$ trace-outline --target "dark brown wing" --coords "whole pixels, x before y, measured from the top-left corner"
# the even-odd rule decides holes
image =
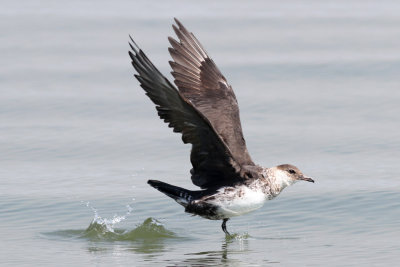
[[[137,72],[136,77],[145,91],[147,96],[155,103],[158,114],[174,131],[182,133],[182,137],[183,143],[192,143],[191,162],[194,168],[191,170],[193,183],[202,188],[208,188],[217,187],[223,185],[231,185],[246,179],[247,175],[244,171],[247,168],[242,168],[233,157],[229,149],[221,139],[208,119],[189,101],[183,97],[180,93],[157,69],[142,51],[137,46],[132,39],[132,44],[130,44],[132,51],[129,51],[133,66]]]
[[[169,36],[169,40],[172,46],[169,51],[174,61],[169,61],[173,71],[174,81],[178,88],[180,93],[194,105],[210,122],[214,129],[230,150],[234,159],[242,166],[248,165],[253,166],[255,165],[249,155],[243,135],[240,120],[238,103],[232,89],[213,61],[193,34],[188,31],[176,18],[177,27],[173,24],[173,28],[180,41],[179,43]]]

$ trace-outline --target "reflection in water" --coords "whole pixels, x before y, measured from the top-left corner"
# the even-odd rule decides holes
[[[110,253],[114,255],[123,252],[127,252],[131,251],[131,252],[140,254],[146,258],[152,258],[156,256],[160,253],[165,252],[165,244],[164,240],[156,239],[151,239],[147,240],[143,239],[141,240],[137,240],[128,245],[125,243],[102,243],[96,242],[95,244],[91,243],[87,248],[88,253],[106,254],[110,254]]]
[[[242,235],[238,234],[234,234],[230,236],[226,236],[221,246],[221,250],[215,250],[203,251],[192,253],[184,254],[190,257],[177,264],[195,266],[243,266],[248,265],[239,259],[231,256],[236,255],[245,254],[249,252],[249,242],[248,238],[249,236],[247,233]]]
[[[231,253],[235,253],[237,254],[245,252],[249,251],[248,250],[249,245],[248,241],[249,235],[250,234],[246,233],[241,235],[239,234],[228,235],[225,237],[225,241],[222,245],[222,257],[223,259],[227,259],[228,251]],[[229,251],[229,246],[237,245],[239,247],[235,249],[231,248]]]

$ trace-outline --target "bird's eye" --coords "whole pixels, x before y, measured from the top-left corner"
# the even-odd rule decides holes
[[[292,169],[291,169],[287,171],[291,174],[295,174],[296,172]]]

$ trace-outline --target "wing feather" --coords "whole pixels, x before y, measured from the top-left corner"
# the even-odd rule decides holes
[[[148,96],[156,106],[157,114],[162,119],[176,132],[182,133],[182,137],[183,143],[192,143],[191,157],[190,157],[193,168],[191,171],[193,183],[202,188],[210,188],[225,185],[232,185],[247,179],[242,167],[237,163],[228,147],[218,134],[208,119],[192,104],[191,100],[186,98],[163,76],[131,38],[130,48],[133,50],[129,52],[133,67],[138,73],[134,75]],[[185,71],[177,74],[182,79],[181,86],[188,86],[187,90],[193,90],[193,86],[197,81],[193,75],[189,75],[192,71],[181,67],[176,68]],[[184,77],[188,78],[184,81]]]
[[[173,69],[172,74],[175,78],[174,82],[181,94],[193,104],[209,121],[220,137],[228,147],[231,152],[234,159],[241,166],[255,166],[248,152],[242,131],[239,113],[239,109],[235,94],[225,78],[203,47],[193,34],[188,31],[176,18],[175,21],[177,26],[173,25],[173,29],[178,37],[179,42],[170,37],[168,38],[171,45],[169,51],[174,61],[169,63]]]

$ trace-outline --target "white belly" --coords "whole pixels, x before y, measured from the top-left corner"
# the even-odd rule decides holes
[[[262,207],[266,200],[265,194],[260,190],[253,190],[244,186],[235,191],[231,190],[221,189],[219,193],[217,194],[215,199],[206,202],[214,205],[218,207],[218,213],[224,215],[225,218],[228,218],[245,214],[260,208]]]

